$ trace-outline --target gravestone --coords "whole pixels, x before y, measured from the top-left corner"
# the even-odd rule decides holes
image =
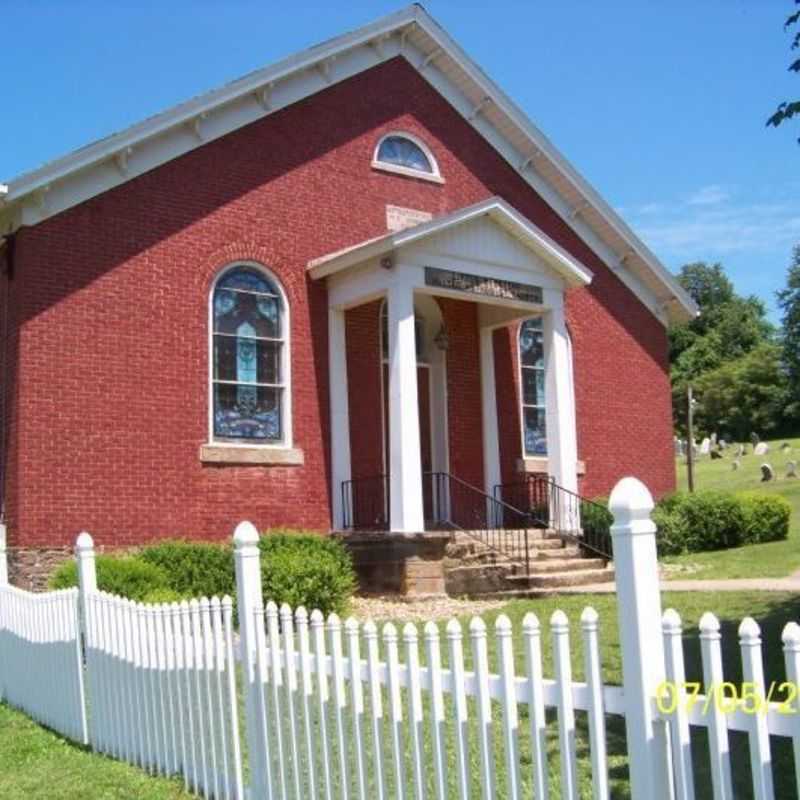
[[[769,451],[769,445],[765,442],[759,442],[754,449],[754,455],[761,456],[767,454]]]
[[[732,463],[732,470],[735,471],[739,469],[740,467],[740,461],[736,458]]]
[[[710,451],[710,454],[711,460],[718,460],[723,458],[722,452],[718,449],[714,449]]]
[[[768,482],[774,480],[774,472],[770,464],[764,463],[761,466],[762,477],[761,478],[761,482]]]
[[[751,443],[755,446],[760,442],[760,437],[755,433],[751,433],[750,438]]]
[[[718,445],[720,450],[724,450],[727,449],[728,445],[725,439],[720,439]]]
[[[797,469],[797,461],[788,461],[786,468],[786,478],[798,478]]]
[[[744,445],[740,443],[737,447],[735,454],[735,458],[737,458],[737,459],[741,457],[745,454],[745,450]]]
[[[708,455],[711,447],[711,440],[707,437],[702,440],[700,448],[700,455]]]
[[[710,441],[712,446],[716,446],[717,442],[717,433],[713,431],[710,437]]]

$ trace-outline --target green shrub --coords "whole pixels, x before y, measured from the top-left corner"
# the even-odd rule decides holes
[[[279,604],[286,603],[295,608],[302,605],[309,611],[318,609],[326,615],[333,612],[340,614],[345,613],[348,602],[356,587],[356,578],[351,559],[343,545],[330,537],[285,530],[274,530],[260,538],[262,589],[265,601],[271,600]]]
[[[683,516],[675,510],[678,504],[673,502],[663,504],[657,503],[652,514],[652,518],[657,528],[656,543],[659,556],[672,555],[677,555],[688,552],[697,544],[692,540],[690,531]]]
[[[153,604],[159,604],[176,603],[188,598],[169,588],[157,588],[147,593],[142,599],[142,603]]]
[[[169,589],[167,573],[159,567],[145,562],[137,556],[107,556],[101,555],[96,557],[97,584],[100,590],[141,602],[153,591]],[[50,581],[51,588],[56,589],[68,588],[77,585],[77,569],[74,560],[64,562],[55,572]]]
[[[791,504],[782,496],[751,491],[738,493],[737,498],[741,506],[743,515],[743,543],[756,543],[783,540],[788,537],[791,512]]]
[[[613,516],[608,509],[608,498],[598,498],[590,502],[581,502],[580,514],[581,516],[581,525],[584,530],[591,531],[598,534],[602,533],[610,535],[610,528],[613,522]]]
[[[714,490],[705,490],[676,496],[672,513],[680,515],[687,528],[687,546],[690,551],[713,550],[738,546],[743,541],[744,518],[741,505],[733,493]]]
[[[235,591],[235,581],[233,553],[229,546],[176,540],[169,540],[144,547],[138,556],[144,561],[159,568],[166,574],[167,580],[166,587],[177,595],[178,599],[186,599],[229,595],[233,598]]]

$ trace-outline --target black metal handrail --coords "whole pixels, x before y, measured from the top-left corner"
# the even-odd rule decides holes
[[[542,475],[528,475],[525,479],[515,483],[499,484],[494,487],[495,498],[501,497],[518,508],[524,509],[538,519],[547,521],[547,526],[564,538],[576,544],[582,549],[607,561],[613,560],[613,550],[610,532],[611,514],[605,507],[560,486],[552,478]]]
[[[451,474],[443,472],[430,472],[423,475],[423,499],[426,530],[454,530],[463,531],[491,549],[525,563],[526,571],[530,575],[529,529],[544,525],[534,515],[488,494]],[[343,481],[341,488],[342,496],[343,526],[345,530],[387,530],[389,525],[390,491],[387,474]]]

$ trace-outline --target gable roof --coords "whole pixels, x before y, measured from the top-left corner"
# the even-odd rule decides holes
[[[449,229],[486,216],[501,226],[525,246],[535,253],[565,280],[568,286],[583,286],[591,283],[592,273],[569,254],[529,220],[499,197],[495,196],[415,226],[368,240],[310,261],[306,267],[313,278],[322,278],[377,257],[385,255],[399,248],[435,235]]]
[[[305,50],[174,107],[0,185],[0,236],[24,225],[32,225],[228,133],[394,57],[402,56],[494,147],[663,323],[687,320],[697,315],[698,307],[659,260],[523,113],[420,5],[415,4],[365,26]]]

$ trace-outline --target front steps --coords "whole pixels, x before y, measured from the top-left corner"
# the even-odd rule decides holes
[[[525,546],[521,536],[514,535],[514,544],[499,552],[484,545],[478,538],[465,531],[456,532],[447,547],[444,565],[446,591],[449,595],[529,597],[551,594],[581,586],[612,581],[614,574],[612,566],[607,566],[602,558],[584,557],[578,547],[567,543],[553,531],[537,530],[529,530],[528,547],[530,554],[530,574],[526,574],[525,561]]]

